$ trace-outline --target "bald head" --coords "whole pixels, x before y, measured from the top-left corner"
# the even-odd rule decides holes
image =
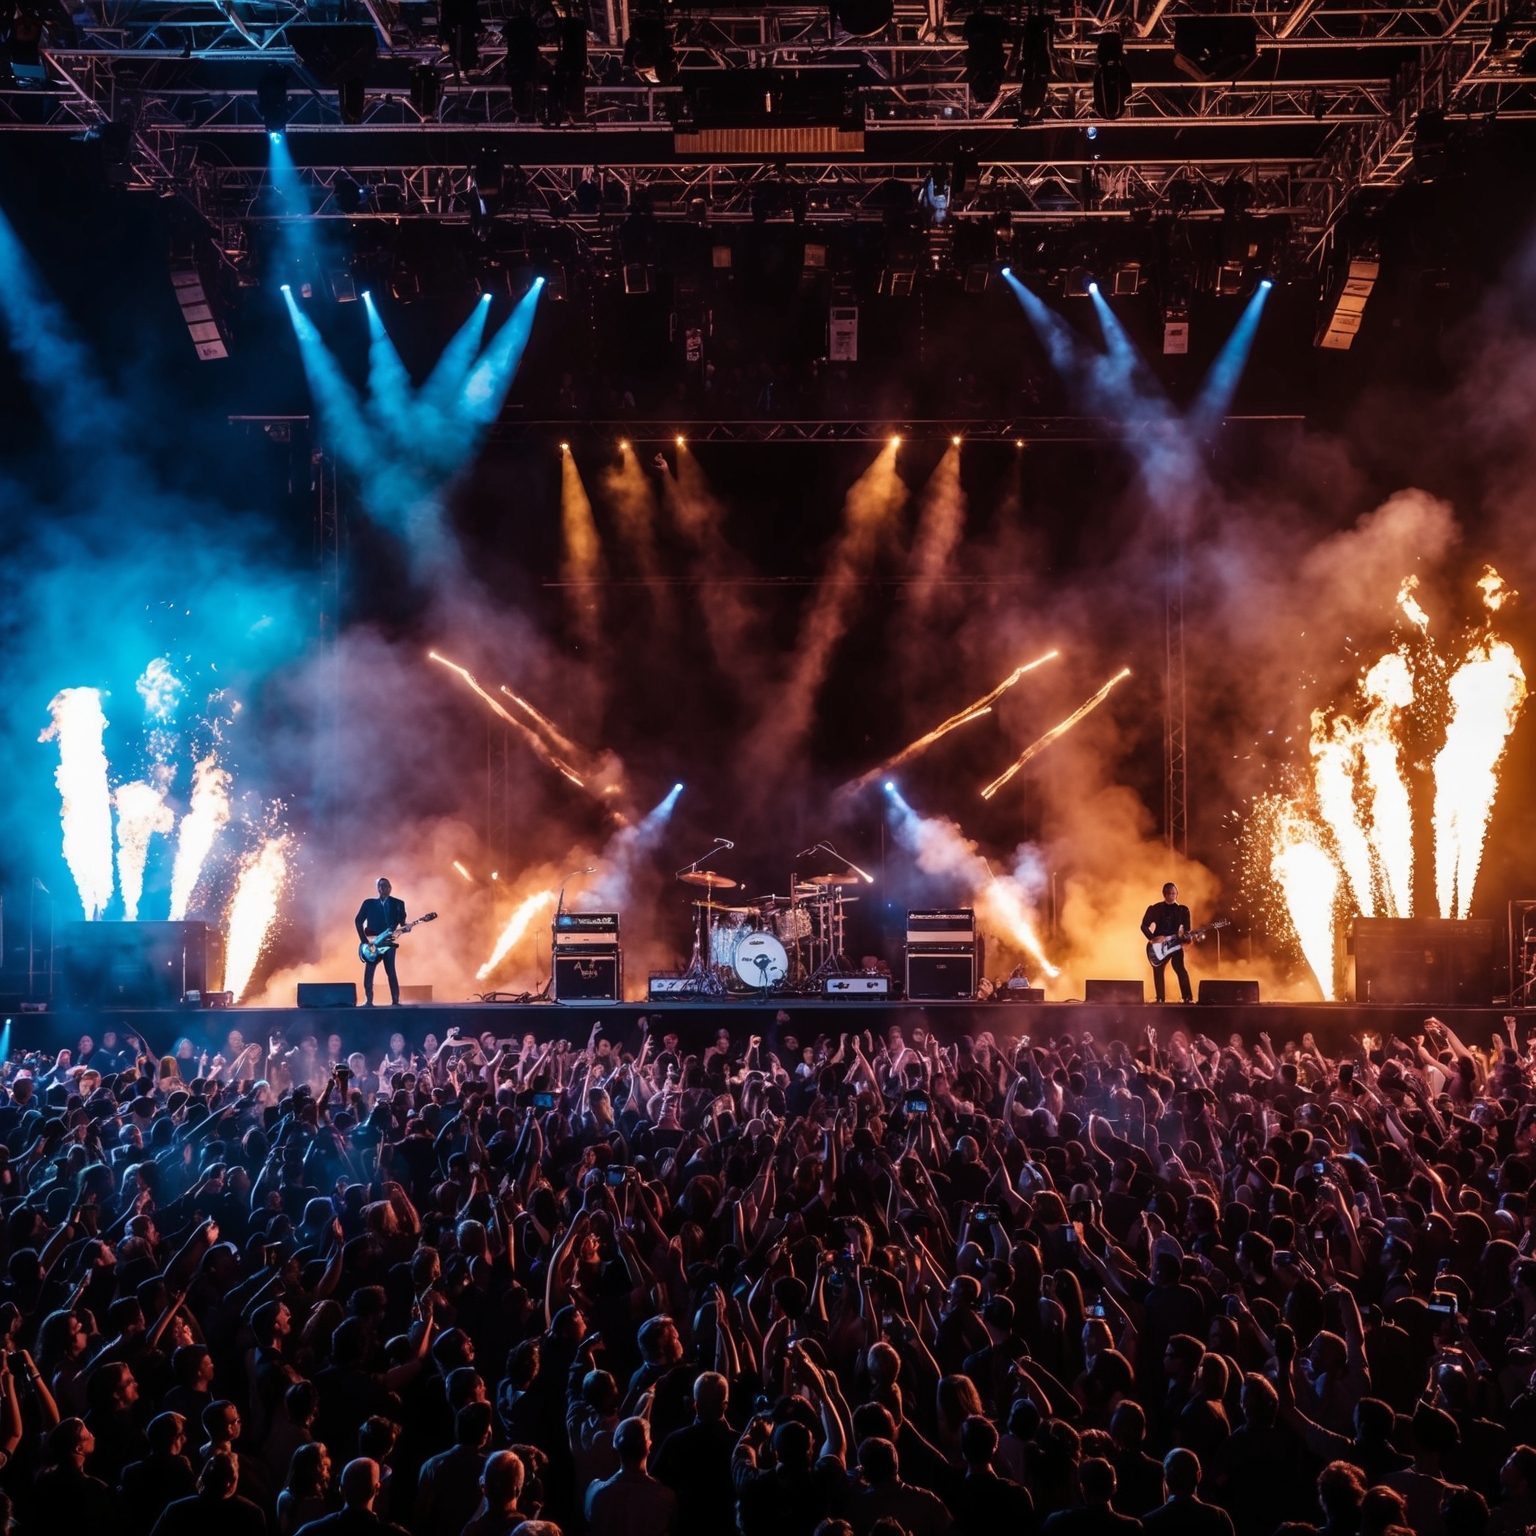
[[[705,1372],[695,1379],[693,1391],[693,1400],[696,1416],[703,1422],[720,1422],[724,1416],[729,1390],[729,1383],[723,1375],[715,1372]]]
[[[378,1493],[380,1484],[380,1469],[378,1463],[369,1458],[356,1458],[348,1463],[343,1470],[340,1481],[340,1486],[344,1504],[350,1509],[370,1510]]]

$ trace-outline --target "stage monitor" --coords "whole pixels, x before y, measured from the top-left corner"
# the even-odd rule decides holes
[[[1145,1002],[1145,988],[1142,980],[1100,979],[1090,979],[1085,981],[1084,1001],[1089,1004],[1115,1006],[1140,1005]]]
[[[1257,1005],[1260,1001],[1259,981],[1255,980],[1216,978],[1204,978],[1198,982],[1197,1000],[1202,1005],[1235,1006]]]

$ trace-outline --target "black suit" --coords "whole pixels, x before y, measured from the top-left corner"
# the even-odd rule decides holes
[[[401,899],[392,896],[364,900],[354,921],[360,942],[388,931],[406,921],[406,907]],[[388,948],[383,954],[382,961],[390,988],[392,1004],[398,1004],[400,1000],[394,948]],[[380,961],[364,961],[364,995],[366,1004],[372,1004],[375,971]]]
[[[1165,938],[1192,931],[1192,922],[1189,908],[1181,904],[1162,901],[1149,906],[1144,915],[1141,927],[1144,937]],[[1155,993],[1158,1002],[1165,1001],[1164,970],[1171,964],[1180,986],[1182,1002],[1192,1002],[1192,991],[1182,949],[1176,949],[1168,959],[1160,963],[1152,962]]]

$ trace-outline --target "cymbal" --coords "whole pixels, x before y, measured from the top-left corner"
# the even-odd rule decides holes
[[[680,881],[711,889],[732,889],[737,887],[738,882],[710,870],[687,870],[676,876]]]
[[[858,877],[850,872],[842,874],[824,874],[805,877],[802,883],[809,886],[820,887],[855,885],[859,883]]]

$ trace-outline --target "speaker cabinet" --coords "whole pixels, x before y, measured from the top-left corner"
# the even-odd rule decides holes
[[[1259,984],[1257,980],[1228,979],[1201,979],[1198,984],[1197,999],[1200,1004],[1227,1006],[1255,1005],[1260,1002]]]
[[[160,922],[80,921],[62,925],[56,959],[61,1005],[76,1008],[161,1008],[178,1006],[186,992],[208,993],[222,982],[222,946],[218,932],[202,921]]]
[[[345,982],[299,983],[296,989],[296,1005],[300,1008],[351,1008],[357,1006],[357,983],[350,981]]]
[[[1495,925],[1491,919],[1448,920],[1431,918],[1387,919],[1355,918],[1346,943],[1346,968],[1353,1002],[1433,1007],[1487,1006],[1492,1002]]]
[[[906,997],[911,1000],[930,1001],[967,1000],[975,997],[978,971],[976,944],[956,945],[908,945],[906,959]]]
[[[619,1002],[622,998],[622,973],[620,951],[614,949],[606,953],[597,951],[557,952],[554,959],[554,995],[557,1002]]]
[[[1091,979],[1085,981],[1085,1003],[1115,1006],[1139,1005],[1145,1003],[1145,989],[1142,980]]]

